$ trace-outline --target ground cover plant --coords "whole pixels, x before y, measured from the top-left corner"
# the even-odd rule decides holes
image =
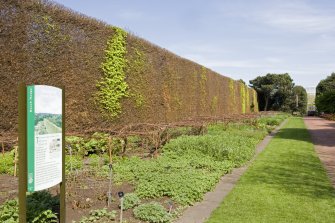
[[[83,223],[100,222],[107,222],[114,221],[116,217],[116,211],[108,211],[107,208],[102,208],[104,209],[98,209],[90,211],[89,216],[83,216],[79,222],[77,223]],[[76,223],[74,220],[72,223]]]
[[[213,188],[220,178],[220,177],[234,168],[242,165],[253,156],[256,144],[268,133],[268,126],[272,126],[279,122],[267,122],[265,117],[254,122],[265,122],[265,125],[259,125],[255,126],[248,124],[241,123],[237,124],[216,124],[208,126],[208,133],[201,136],[182,136],[172,140],[164,146],[162,154],[157,159],[142,159],[138,157],[122,158],[115,162],[114,166],[115,182],[131,182],[135,187],[135,193],[141,198],[156,198],[165,196],[169,197],[175,202],[181,205],[192,205],[195,201],[200,201],[205,193]],[[279,116],[277,120],[283,120],[286,116]]]
[[[0,155],[1,159],[0,166],[0,174],[8,174],[13,175],[14,171],[14,150],[13,150],[9,152],[5,152],[5,153]]]
[[[147,222],[158,223],[166,223],[171,221],[172,220],[171,216],[161,204],[154,202],[150,202],[152,203],[143,204],[139,206],[134,209],[134,216],[139,219]]]
[[[59,203],[59,196],[52,196],[49,192],[45,191],[39,191],[29,194],[27,197],[27,222],[38,223],[49,223],[58,222],[58,218],[56,214],[53,210]],[[0,207],[0,222],[9,223],[17,223],[19,220],[19,212],[18,201],[19,200],[15,199],[5,201]]]
[[[314,150],[313,144],[301,118],[291,118],[284,127],[270,143],[267,147],[264,152],[260,154],[256,160],[242,177],[233,190],[213,213],[207,223],[238,222],[333,222],[335,217],[335,191],[331,184],[321,163]]]
[[[116,219],[120,209],[120,205],[115,193],[120,190],[125,190],[124,207],[125,219],[131,219],[136,218],[144,221],[155,222],[168,222],[177,217],[185,207],[201,200],[206,192],[212,190],[222,175],[226,174],[234,168],[242,165],[253,156],[256,144],[270,131],[287,117],[286,115],[278,115],[273,117],[265,116],[260,118],[245,120],[238,123],[237,122],[209,124],[200,135],[193,135],[194,128],[184,127],[179,127],[175,129],[168,129],[170,138],[164,146],[158,149],[156,156],[140,154],[148,149],[142,149],[144,140],[141,136],[111,137],[114,141],[110,143],[108,135],[103,133],[95,133],[90,137],[83,138],[72,136],[66,138],[66,148],[67,202],[67,207],[74,210],[70,211],[75,213],[77,208],[85,212],[73,219],[79,222],[97,222],[115,218],[115,211],[111,215],[110,210],[116,210]],[[101,208],[106,206],[108,185],[111,177],[112,176],[112,206],[105,211]],[[110,169],[109,144],[113,146],[112,167],[113,172],[111,176]],[[122,150],[122,144],[127,142],[127,155]],[[46,212],[39,217],[46,217],[51,214]],[[7,169],[14,164],[9,162]],[[90,209],[97,210],[93,213]]]

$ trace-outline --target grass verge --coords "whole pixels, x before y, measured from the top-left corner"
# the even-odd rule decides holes
[[[241,178],[233,190],[221,204],[212,214],[207,223],[242,222],[334,222],[335,216],[335,191],[319,159],[316,154],[308,132],[301,118],[291,118],[289,121],[270,143],[265,150],[250,167],[246,173]]]

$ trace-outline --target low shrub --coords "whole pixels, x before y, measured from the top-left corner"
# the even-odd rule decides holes
[[[27,196],[27,222],[38,223],[49,223],[58,222],[57,215],[51,211],[54,207],[59,205],[59,197],[55,196],[54,198],[48,191],[39,191],[31,194]],[[19,210],[17,198],[12,200],[7,200],[4,204],[0,206],[0,222],[9,223],[17,223],[19,220]]]
[[[87,154],[93,154],[93,153],[97,154],[101,154],[105,153],[108,149],[108,134],[96,132],[97,133],[94,133],[90,139],[90,140],[85,143],[85,149],[87,152]]]
[[[139,205],[141,202],[139,197],[134,193],[128,193],[124,195],[123,209],[126,210],[131,208],[135,208],[134,207]]]
[[[9,152],[4,153],[4,157],[1,153],[0,156],[1,161],[0,164],[0,174],[8,174],[13,175],[14,173],[14,150],[12,150]]]
[[[101,209],[99,209],[90,211],[89,216],[85,216],[81,218],[81,220],[77,223],[83,223],[100,222],[107,222],[115,220],[116,216],[116,211],[109,211],[105,208]],[[76,223],[74,220],[73,223]]]
[[[69,148],[73,149],[72,150],[72,154],[83,156],[86,156],[90,154],[101,154],[105,153],[108,149],[108,134],[97,132],[96,131],[89,139],[85,139],[81,137],[74,136],[70,136],[66,137],[66,154],[70,154]]]
[[[65,138],[66,146],[65,148],[66,154],[70,154],[70,147],[71,149],[71,153],[73,154],[80,155],[82,156],[87,155],[85,149],[85,141],[82,137],[72,136],[66,136]]]
[[[65,170],[66,174],[69,174],[71,171],[71,167],[73,172],[74,170],[78,170],[82,169],[83,165],[83,158],[79,155],[75,155],[69,156],[71,155],[65,155]]]
[[[46,222],[54,222],[54,220],[58,218],[57,217],[54,213],[50,213],[50,212],[54,207],[59,206],[59,197],[57,196],[52,196],[48,191],[42,190],[44,191],[38,191],[31,194],[27,196],[27,222],[40,222],[39,219],[42,221],[43,220]]]
[[[114,182],[119,183],[127,181],[134,185],[136,194],[141,198],[153,198],[167,196],[176,202],[181,205],[192,205],[195,201],[200,201],[205,193],[213,189],[220,177],[230,171],[235,167],[242,165],[253,156],[256,144],[267,134],[267,127],[260,128],[247,124],[240,123],[238,124],[217,124],[208,126],[208,131],[206,135],[192,136],[182,136],[172,140],[163,147],[161,156],[154,159],[145,160],[138,157],[122,158],[115,162],[113,166],[114,176]],[[108,167],[102,169],[108,170]]]
[[[7,223],[15,223],[19,221],[19,211],[18,202],[15,198],[14,200],[8,200],[3,203],[0,207],[0,222]]]
[[[134,209],[134,214],[135,218],[152,223],[167,223],[171,221],[172,220],[170,215],[161,204],[154,202],[149,203],[140,205]]]

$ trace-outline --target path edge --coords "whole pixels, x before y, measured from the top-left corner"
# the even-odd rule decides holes
[[[266,147],[284,125],[288,122],[288,117],[284,121],[268,134],[261,142],[256,145],[254,156],[242,166],[237,168],[234,168],[231,173],[223,175],[213,191],[208,192],[204,195],[204,199],[200,202],[195,203],[194,205],[189,207],[184,211],[182,216],[175,220],[174,223],[202,223],[206,221],[210,217],[212,212],[221,204],[223,200],[235,186],[238,181],[248,168],[255,160],[258,156]]]

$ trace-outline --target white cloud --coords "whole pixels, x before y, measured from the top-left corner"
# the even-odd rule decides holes
[[[224,16],[233,17],[238,17],[246,20],[251,21],[287,31],[307,33],[320,33],[328,31],[334,31],[335,25],[335,17],[334,12],[324,9],[317,8],[305,1],[298,0],[294,1],[255,1],[253,5],[245,4],[239,4],[223,5],[220,11],[222,12]]]
[[[335,16],[329,15],[321,15],[317,13],[311,13],[304,11],[295,11],[297,12],[289,11],[278,11],[274,10],[276,11],[268,12],[264,13],[261,18],[264,23],[275,27],[287,30],[294,31],[304,32],[317,33],[328,31],[332,31],[335,27]]]

